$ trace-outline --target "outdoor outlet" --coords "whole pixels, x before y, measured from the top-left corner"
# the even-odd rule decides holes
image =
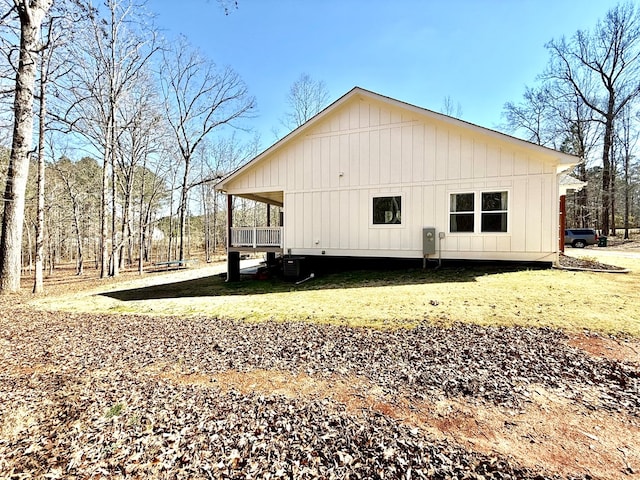
[[[438,237],[439,235],[439,239],[444,239],[445,237],[445,232],[441,231],[440,233],[439,231]]]

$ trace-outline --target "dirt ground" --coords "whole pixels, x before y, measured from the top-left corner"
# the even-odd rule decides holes
[[[388,398],[363,378],[333,378],[329,380],[317,379],[305,374],[293,375],[283,372],[261,370],[249,372],[229,371],[213,376],[215,384],[245,392],[257,392],[270,395],[277,394],[297,398],[331,398],[346,405],[349,411],[355,412],[361,409],[370,409],[400,421],[411,427],[417,427],[435,437],[450,440],[472,451],[478,451],[489,455],[497,453],[512,457],[527,468],[540,469],[567,477],[585,475],[602,479],[625,478],[640,478],[640,419],[634,416],[609,412],[601,412],[580,406],[541,386],[530,388],[530,401],[525,408],[516,411],[474,402],[464,398],[444,399],[416,403],[406,398]],[[568,345],[582,350],[592,355],[640,365],[640,341],[622,341],[590,335],[574,335],[567,340]],[[211,384],[211,375],[183,375],[164,371],[154,373],[175,383],[198,385],[207,389]]]
[[[449,440],[469,450],[492,455],[497,453],[512,458],[525,467],[567,477],[589,476],[602,479],[625,478],[640,478],[640,421],[636,417],[608,412],[598,412],[583,408],[540,386],[531,389],[530,403],[523,409],[517,411],[480,404],[463,398],[416,402],[406,398],[389,399],[376,393],[376,388],[360,378],[334,378],[329,381],[316,379],[304,374],[293,376],[284,372],[264,371],[242,372],[228,371],[213,377],[216,384],[243,392],[256,392],[268,395],[278,394],[294,398],[331,398],[346,405],[349,411],[356,412],[362,409],[370,409],[402,422],[410,427],[417,427],[432,437]],[[211,376],[169,374],[161,373],[162,377],[176,383],[196,385],[206,388],[211,384]],[[581,339],[581,344],[590,348],[590,344]]]
[[[640,478],[640,411],[621,400],[607,402],[611,393],[600,388],[597,382],[577,389],[571,375],[545,383],[535,379],[510,378],[519,391],[516,403],[492,402],[484,389],[491,384],[491,372],[482,374],[483,384],[471,393],[460,394],[446,389],[427,388],[416,397],[413,383],[392,389],[375,375],[375,366],[344,367],[319,373],[299,362],[300,352],[293,354],[294,368],[271,357],[289,349],[285,345],[264,354],[264,346],[256,347],[262,363],[246,364],[230,359],[227,366],[190,359],[185,352],[196,349],[201,356],[216,355],[224,360],[230,348],[187,331],[175,338],[161,335],[153,355],[141,361],[140,352],[150,348],[136,332],[137,318],[121,321],[112,316],[97,316],[86,319],[57,312],[42,314],[25,307],[26,295],[3,299],[0,326],[0,387],[11,399],[1,401],[0,432],[0,478],[88,478],[101,472],[91,468],[87,446],[83,456],[63,442],[44,444],[44,449],[32,447],[52,429],[92,430],[96,421],[79,412],[68,421],[63,417],[44,418],[36,411],[47,411],[60,400],[58,387],[47,383],[53,377],[67,378],[83,376],[97,382],[111,369],[133,372],[142,385],[160,382],[201,392],[238,393],[250,397],[289,398],[301,403],[324,400],[343,406],[347,415],[356,416],[363,412],[373,412],[413,430],[417,428],[425,442],[438,440],[492,458],[497,456],[542,476],[529,478],[570,478],[625,479]],[[610,368],[628,375],[621,388],[637,397],[640,373],[640,340],[616,338],[587,333],[566,335],[554,349],[569,352],[590,368]],[[78,279],[72,275],[58,274],[48,280],[48,291],[94,288],[97,283],[95,278]],[[80,386],[67,392],[68,398],[84,399],[90,410],[98,402]],[[130,467],[112,470],[103,465],[103,476],[122,478],[141,473]],[[181,478],[172,470],[149,470],[164,478]],[[115,381],[112,388],[122,397],[127,388]],[[34,451],[41,451],[37,460],[24,463]],[[13,385],[32,384],[21,394]],[[399,368],[405,365],[397,359],[384,357],[382,363],[398,361]],[[344,329],[339,333],[350,339],[355,334]],[[544,358],[533,368],[545,369]],[[45,379],[34,388],[33,379]],[[134,457],[122,457],[121,466]],[[535,362],[534,357],[523,357],[525,362]],[[519,478],[515,475],[485,478]],[[199,421],[196,408],[192,422]],[[97,330],[96,339],[87,339]],[[161,326],[171,332],[172,325]],[[171,348],[182,353],[173,355]],[[122,278],[135,277],[134,272]]]

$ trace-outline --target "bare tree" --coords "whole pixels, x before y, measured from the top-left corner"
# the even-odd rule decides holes
[[[227,125],[233,126],[234,121],[249,115],[255,105],[255,99],[248,94],[246,86],[236,72],[229,67],[218,70],[215,65],[190,48],[183,37],[173,47],[165,51],[161,74],[161,81],[165,102],[166,116],[178,148],[183,170],[179,203],[179,260],[184,260],[185,248],[185,236],[189,190],[193,185],[190,179],[192,161],[195,153],[202,143],[214,130]]]
[[[250,143],[242,144],[234,133],[230,137],[220,138],[213,144],[208,143],[203,151],[201,167],[201,182],[200,189],[203,212],[203,221],[205,256],[207,261],[211,261],[212,256],[216,251],[218,247],[224,240],[226,233],[219,227],[225,223],[223,194],[215,190],[214,186],[215,180],[219,179],[234,170],[248,159],[258,154],[259,136],[254,136]]]
[[[567,84],[556,79],[544,79],[537,87],[526,87],[522,101],[517,103],[509,102],[504,105],[503,116],[506,121],[502,127],[506,131],[520,136],[531,142],[557,149],[577,156],[583,160],[575,168],[575,175],[582,181],[587,181],[587,163],[596,144],[600,141],[598,123],[594,121],[592,113],[572,87],[568,88]],[[568,210],[567,224],[585,227],[589,226],[588,190],[584,188],[567,198],[574,208]]]
[[[550,117],[554,109],[552,105],[552,98],[549,90],[546,85],[537,88],[527,87],[526,86],[522,101],[518,103],[508,102],[503,106],[503,116],[506,122],[503,128],[513,133],[520,134],[527,140],[536,144],[548,146],[554,139],[553,131],[550,127],[549,123]]]
[[[615,134],[614,124],[627,104],[635,99],[640,92],[640,17],[633,3],[626,3],[609,10],[604,20],[598,22],[593,32],[579,31],[570,39],[553,40],[546,45],[553,58],[544,77],[562,82],[572,88],[582,101],[593,113],[604,128],[602,159],[602,223],[604,232],[608,233],[611,226],[611,212],[612,150]]]
[[[40,56],[39,109],[38,159],[37,192],[37,211],[36,234],[35,269],[33,292],[37,294],[44,292],[43,278],[44,252],[44,233],[45,221],[44,217],[45,199],[45,135],[46,113],[46,90],[48,79],[48,69],[50,57],[52,49],[48,49],[45,53]]]
[[[463,114],[462,106],[458,101],[456,104],[451,96],[447,95],[443,101],[443,106],[441,110],[443,114],[457,118],[461,118]]]
[[[67,210],[71,210],[71,229],[75,237],[76,257],[76,275],[82,275],[84,271],[84,260],[83,237],[86,236],[85,227],[88,215],[95,210],[99,203],[99,198],[98,194],[100,186],[98,181],[100,169],[98,164],[93,158],[85,157],[74,163],[66,157],[62,158],[51,165],[56,178],[61,182],[64,193],[69,202]]]
[[[634,123],[631,108],[626,107],[619,119],[616,137],[616,141],[621,159],[623,174],[623,180],[624,212],[623,217],[624,239],[629,239],[631,208],[631,170],[640,133]]]
[[[573,154],[583,160],[574,169],[575,177],[584,182],[588,182],[587,167],[593,152],[601,137],[601,130],[599,122],[594,122],[590,110],[573,90],[564,92],[562,88],[550,89],[555,95],[552,101],[551,117],[549,122],[553,125],[552,130],[556,139],[551,146],[565,152]],[[567,219],[568,225],[584,227],[595,226],[591,220],[593,216],[589,208],[589,189],[584,188],[574,193],[572,201],[574,207]]]
[[[21,255],[26,184],[29,166],[29,155],[31,150],[33,129],[33,103],[38,54],[41,48],[40,41],[40,31],[42,23],[54,0],[15,0],[15,10],[19,17],[21,29],[19,59],[15,82],[13,139],[4,198],[4,212],[0,245],[0,293],[7,293],[19,291],[20,287]]]
[[[329,98],[329,93],[325,82],[313,80],[309,74],[303,73],[290,87],[286,100],[288,109],[282,122],[287,129],[292,130],[303,124],[322,110],[328,104]]]
[[[44,252],[45,204],[45,138],[47,133],[49,84],[64,76],[70,67],[56,58],[56,53],[64,44],[64,37],[72,30],[75,14],[71,9],[73,5],[69,3],[63,3],[61,7],[53,7],[50,12],[49,19],[42,27],[43,41],[42,52],[40,56],[39,71],[39,93],[38,97],[39,103],[38,143],[37,154],[38,161],[37,190],[37,213],[35,251],[35,269],[33,293],[43,293]]]
[[[69,89],[68,110],[62,116],[73,128],[84,136],[95,148],[101,150],[103,158],[100,243],[100,277],[118,275],[118,255],[121,239],[118,240],[115,159],[117,154],[118,138],[125,127],[117,113],[123,101],[137,101],[130,96],[131,90],[158,49],[155,30],[145,12],[145,3],[134,0],[106,0],[105,5],[106,11],[104,17],[100,9],[92,8],[87,27],[84,32],[85,37],[76,43],[75,57],[78,62]]]
[[[139,255],[138,266],[138,270],[139,274],[143,274],[144,262],[150,260],[154,228],[155,224],[155,216],[158,210],[168,195],[166,187],[165,180],[168,174],[164,167],[162,155],[160,151],[153,150],[157,147],[148,142],[145,146],[147,155],[143,155],[143,162],[139,179],[140,192],[139,195],[139,238],[138,251]],[[150,162],[150,155],[153,152],[162,160],[158,161]]]
[[[149,173],[146,167],[150,164],[149,155],[160,151],[160,137],[164,132],[162,123],[164,118],[151,73],[147,75],[141,74],[136,84],[132,86],[129,93],[118,109],[118,115],[123,125],[122,132],[117,138],[116,160],[118,188],[122,206],[121,225],[121,251],[119,257],[121,266],[125,258],[130,265],[133,261],[133,246],[136,227],[139,238],[142,239],[145,222],[140,219],[135,223],[135,207],[139,205],[141,213],[145,205],[145,183]],[[135,195],[140,195],[140,201],[135,202]],[[142,263],[138,263],[139,271],[142,267]]]

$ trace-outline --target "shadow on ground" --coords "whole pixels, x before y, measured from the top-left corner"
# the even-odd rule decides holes
[[[226,274],[202,277],[195,279],[132,289],[106,292],[101,295],[123,301],[216,296],[250,295],[299,291],[410,285],[422,284],[475,282],[478,277],[527,270],[544,268],[544,265],[474,262],[449,262],[438,269],[434,263],[429,264],[426,269],[420,268],[421,262],[378,262],[375,269],[347,269],[354,266],[362,266],[349,263],[340,265],[315,265],[313,278],[308,278],[311,272],[303,271],[298,279],[286,279],[278,274],[273,274],[264,279],[259,280],[255,274],[243,275],[240,282],[225,282]]]

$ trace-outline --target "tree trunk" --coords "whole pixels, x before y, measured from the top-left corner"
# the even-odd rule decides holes
[[[606,120],[604,137],[603,154],[602,158],[603,162],[602,179],[602,232],[605,236],[609,234],[610,228],[610,208],[611,200],[610,196],[611,178],[611,166],[610,157],[613,141],[613,118],[607,118]]]
[[[152,249],[153,245],[153,236],[154,228],[151,223],[151,219],[153,215],[150,204],[145,214],[144,233],[145,237],[144,248],[144,255],[145,261],[150,262],[152,261],[153,255]]]
[[[110,162],[111,166],[111,240],[110,275],[114,277],[119,276],[119,246],[117,232],[117,206],[116,173],[115,150],[115,131],[114,124],[112,124],[111,133],[111,145],[112,145]],[[114,112],[115,108],[110,111]]]
[[[173,214],[173,202],[174,204],[173,196],[173,192],[171,192],[169,210],[169,214],[168,235],[167,256],[166,260],[171,262],[172,256],[173,230],[174,228],[173,221],[174,223]]]
[[[617,167],[614,161],[611,162],[610,179],[610,204],[611,226],[611,236],[617,236],[616,225],[616,169]]]
[[[188,179],[190,162],[190,158],[185,158],[185,167],[181,191],[180,203],[179,207],[180,211],[179,220],[179,260],[184,261],[185,245],[186,217],[187,215],[188,189]]]
[[[33,269],[33,261],[32,248],[33,248],[31,235],[30,231],[30,227],[26,229],[27,235],[27,241],[28,263],[28,272],[30,275]]]
[[[121,238],[118,259],[119,257],[119,269],[121,270],[131,264],[131,253],[130,240],[131,236],[130,217],[131,213],[130,208],[130,201],[126,198],[125,198],[122,212],[124,212],[120,229],[121,233]],[[125,193],[125,197],[129,195]]]
[[[109,141],[107,139],[103,160],[102,178],[101,201],[100,249],[100,278],[104,278],[108,276],[109,272],[108,265],[109,254],[108,243],[108,220],[107,216],[108,208],[109,165],[110,149]]]
[[[212,225],[213,231],[213,255],[215,256],[217,252],[218,246],[218,221],[217,223],[218,215],[218,203],[219,193],[214,190],[213,195],[213,227]]]
[[[79,276],[83,275],[83,252],[82,237],[80,229],[80,217],[79,206],[76,198],[73,200],[74,222],[74,227],[76,238],[77,248],[76,273]]]
[[[588,203],[588,191],[586,186],[577,192],[578,215],[579,221],[578,226],[582,228],[586,228],[589,226]],[[583,162],[578,165],[578,179],[584,182],[587,182],[587,175],[585,163]]]
[[[44,239],[44,219],[45,197],[45,163],[44,158],[45,138],[46,98],[46,81],[44,78],[44,57],[41,55],[40,64],[41,77],[40,84],[39,131],[38,154],[37,204],[36,241],[35,264],[35,271],[33,293],[38,294],[43,293],[44,289],[43,282],[43,261]]]
[[[144,214],[145,196],[146,163],[147,153],[145,150],[143,161],[141,180],[140,193],[139,214],[138,231],[139,229],[138,262],[138,273],[142,276],[144,268],[144,253],[145,231],[145,218]]]
[[[48,249],[48,254],[47,258],[48,260],[47,265],[48,269],[48,273],[51,277],[53,274],[55,266],[55,249],[54,242],[53,238],[51,234],[51,229],[48,231],[50,232],[47,239]],[[50,223],[51,225],[51,220]]]
[[[205,254],[205,262],[210,263],[210,244],[209,209],[207,204],[208,194],[207,196],[208,188],[204,183],[201,187],[201,197],[203,217],[204,248]]]
[[[117,37],[116,14],[112,4],[109,4],[111,17],[110,25],[111,33],[109,45],[110,49],[109,58],[109,80],[108,103],[108,127],[107,131],[108,141],[110,148],[109,162],[111,170],[111,241],[110,264],[110,275],[114,277],[118,276],[118,248],[116,224],[117,222],[116,199],[116,150],[117,146],[116,137],[116,111],[117,103],[115,93],[115,83],[116,55],[116,47],[114,39]]]
[[[20,291],[21,255],[26,186],[29,167],[29,160],[33,131],[33,103],[38,49],[41,23],[53,0],[16,1],[20,18],[21,30],[19,59],[15,85],[14,110],[14,120],[12,146],[8,168],[4,200],[4,212],[0,242],[0,294]]]
[[[630,217],[630,178],[629,173],[630,155],[625,154],[624,161],[624,196],[625,194],[624,203],[624,239],[629,239]]]

